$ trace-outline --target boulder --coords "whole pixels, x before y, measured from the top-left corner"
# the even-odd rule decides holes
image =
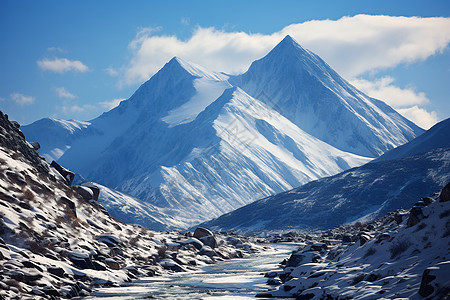
[[[321,257],[317,253],[313,252],[293,252],[286,263],[286,267],[296,267],[302,264],[314,262],[312,263],[315,263],[319,261]]]
[[[198,239],[202,239],[200,238],[208,236],[213,236],[213,233],[209,230],[205,228],[201,227],[197,227],[195,231],[193,236]]]
[[[359,237],[360,244],[361,246],[363,245],[371,239],[371,236],[367,234],[361,234]]]
[[[79,269],[95,269],[95,268],[90,258],[83,258],[71,257],[70,259],[73,264],[73,265]]]
[[[212,257],[217,256],[219,255],[212,249],[212,248],[208,246],[204,246],[199,252],[200,255],[205,255],[212,258]]]
[[[424,270],[419,291],[419,294],[424,297],[434,296],[433,298],[437,299],[442,298],[439,296],[448,296],[448,293],[450,293],[450,261],[446,261],[437,264]],[[442,297],[443,300],[446,297]]]
[[[76,206],[74,202],[68,198],[63,196],[61,198],[60,196],[60,201],[66,205],[73,213],[75,217],[77,217]]]
[[[184,244],[188,244],[192,245],[198,250],[200,250],[203,246],[204,245],[203,242],[202,242],[196,238],[190,238],[187,240],[180,243]]]
[[[65,270],[60,267],[56,267],[50,266],[52,267],[47,267],[47,271],[52,274],[58,277],[63,278],[65,275]]]
[[[77,186],[73,186],[73,189],[86,201],[92,200],[94,196],[92,191],[90,188],[78,185]]]
[[[275,278],[272,278],[268,279],[266,284],[269,285],[280,285],[282,283],[279,279]]]
[[[75,174],[69,170],[63,167],[54,161],[51,161],[53,162],[49,165],[52,167],[60,174],[62,175],[62,176],[66,181],[66,183],[70,186],[72,183],[75,176]]]
[[[41,146],[40,146],[39,142],[30,142],[30,144],[35,151],[36,149],[36,151],[40,149]]]
[[[58,290],[57,291],[54,287],[50,286],[45,286],[42,290],[46,295],[51,296],[59,297],[61,296]]]
[[[113,270],[119,270],[120,268],[120,266],[118,262],[113,259],[109,258],[105,260],[105,263],[107,267]]]
[[[214,236],[210,235],[209,236],[205,236],[200,238],[201,242],[205,245],[206,245],[214,249],[215,248],[219,245],[218,244],[217,240]]]
[[[441,191],[439,198],[440,199],[439,202],[445,202],[450,201],[450,181]]]
[[[100,192],[100,188],[95,184],[91,182],[85,182],[80,185],[88,188],[92,191],[93,195],[93,200],[98,201],[99,196]]]
[[[424,216],[422,211],[422,207],[420,206],[413,206],[410,211],[410,215],[407,221],[407,227],[409,227],[413,226],[417,224],[422,220]]]

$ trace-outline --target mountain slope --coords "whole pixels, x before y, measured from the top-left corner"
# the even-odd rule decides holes
[[[209,228],[240,231],[282,230],[292,228],[304,229],[309,228],[327,229],[342,224],[355,221],[375,218],[395,209],[411,207],[418,196],[430,194],[450,181],[450,148],[440,148],[416,156],[383,162],[369,163],[363,166],[346,171],[336,175],[311,182],[295,189],[256,201],[246,206],[203,224]]]
[[[431,150],[432,149],[439,148],[450,147],[450,118],[436,124],[426,132],[415,139],[384,154],[375,160],[378,161],[383,161],[400,158],[406,157]]]
[[[235,87],[225,91],[221,97],[198,116],[192,123],[172,128],[159,128],[168,139],[167,144],[171,145],[181,141],[183,146],[188,145],[188,140],[196,146],[178,163],[172,165],[162,162],[161,167],[152,172],[150,167],[143,165],[141,175],[126,181],[119,188],[125,192],[164,208],[165,213],[185,220],[187,225],[216,216],[251,202],[259,197],[288,189],[298,183],[303,183],[368,161],[368,159],[342,152],[304,133],[283,117]],[[195,130],[199,128],[204,133],[199,139]],[[135,138],[131,136],[123,144],[131,143]],[[99,168],[99,179],[105,171]],[[104,160],[115,161],[107,155]],[[175,148],[177,154],[184,150]],[[140,140],[139,148],[146,140]]]
[[[41,145],[41,150],[42,156],[46,158],[46,160],[50,162],[59,159],[65,151],[71,147],[73,140],[84,133],[91,123],[73,120],[68,121],[59,119],[45,118],[26,126],[21,127],[22,130],[28,141],[38,141]]]
[[[291,37],[287,35],[271,52],[261,59],[253,62],[248,71],[241,75],[230,78],[231,83],[240,87],[250,95],[263,101],[286,117],[300,128],[312,135],[341,150],[369,157],[376,157],[386,151],[403,144],[424,132],[424,131],[403,117],[383,102],[366,96],[351,85],[326,64],[321,58],[297,44]]]

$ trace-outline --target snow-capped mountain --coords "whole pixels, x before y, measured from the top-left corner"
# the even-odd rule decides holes
[[[253,65],[241,78],[208,71],[201,67],[178,58],[172,58],[161,70],[145,83],[126,101],[122,101],[119,106],[93,120],[78,134],[73,134],[69,142],[60,143],[58,139],[47,144],[36,138],[43,145],[43,149],[60,149],[58,145],[64,144],[66,150],[57,161],[63,165],[83,175],[87,180],[94,181],[128,194],[157,208],[162,215],[167,215],[179,222],[177,227],[185,227],[216,217],[260,198],[287,190],[313,180],[338,173],[349,168],[368,162],[369,158],[349,153],[328,144],[313,134],[307,133],[288,112],[302,110],[302,106],[293,107],[291,103],[300,98],[305,105],[309,101],[314,105],[322,96],[302,97],[307,90],[309,95],[319,94],[328,99],[322,90],[330,90],[326,79],[329,74],[319,73],[313,61],[304,61],[301,68],[292,68],[293,58],[304,57],[304,50],[287,37],[267,57],[281,56],[278,62],[287,70],[284,79],[299,78],[305,81],[295,81],[303,87],[294,89],[282,81],[278,83],[281,94],[297,93],[298,97],[291,96],[285,101],[278,101],[275,106],[265,98],[250,96],[246,91],[256,92],[248,87],[246,74],[257,74]],[[379,138],[368,137],[363,145],[373,144],[375,152],[361,151],[372,156],[390,147],[400,145],[422,131],[386,106],[384,112],[375,105],[375,100],[362,96],[367,102],[364,112],[371,110],[377,112],[369,118],[379,118],[380,122],[371,122],[371,128],[380,132]],[[369,119],[354,107],[348,108],[351,97],[347,95],[350,89],[354,94],[363,95],[349,85],[348,90],[335,88],[332,95],[344,100],[333,106],[341,105],[340,111],[348,110],[357,114],[356,118]],[[346,117],[339,128],[360,141],[367,131]],[[324,79],[314,81],[302,75],[307,69]],[[33,136],[36,125],[23,126],[26,137]],[[329,111],[309,110],[310,114],[325,114],[316,119],[329,118]],[[267,76],[267,68],[262,68],[261,76]],[[355,148],[362,149],[356,141]],[[273,76],[283,75],[279,72]]]
[[[346,223],[367,219],[373,219],[393,210],[403,208],[410,208],[418,196],[430,194],[450,181],[450,148],[445,133],[450,131],[450,122],[446,120],[436,125],[422,135],[402,147],[408,151],[401,151],[405,156],[398,154],[397,149],[391,150],[399,158],[391,160],[374,161],[362,166],[348,170],[336,175],[311,182],[292,190],[254,202],[237,210],[205,223],[202,225],[212,228],[241,231],[279,230],[293,228],[317,228],[324,229]],[[407,153],[415,154],[415,150],[431,149],[430,151],[406,157]],[[391,152],[386,152],[387,157]]]
[[[274,49],[263,58],[252,63],[248,71],[241,75],[231,78],[230,82],[240,87],[250,95],[259,99],[282,114],[299,127],[310,134],[341,150],[369,157],[376,157],[389,150],[405,143],[421,134],[423,130],[399,114],[383,102],[369,97],[358,90],[347,82],[319,57],[313,53],[303,48],[293,40],[290,36],[286,36]]]

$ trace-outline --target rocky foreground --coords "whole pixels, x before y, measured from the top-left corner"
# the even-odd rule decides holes
[[[90,191],[93,186],[73,187],[68,185],[68,178],[64,177],[40,158],[32,145],[26,142],[21,131],[0,112],[0,299],[30,299],[69,298],[88,295],[95,287],[108,286],[116,286],[140,277],[153,276],[192,270],[219,260],[238,258],[263,249],[250,242],[249,238],[226,234],[214,234],[205,228],[197,228],[194,233],[190,232],[183,234],[176,232],[154,232],[139,226],[124,224],[110,216],[106,210],[94,199],[95,189]]]
[[[267,272],[268,285],[279,286],[274,290],[256,296],[259,297],[290,297],[298,299],[392,299],[396,298],[421,299],[450,299],[450,183],[445,186],[441,192],[419,200],[409,211],[399,210],[388,214],[383,217],[368,223],[356,223],[350,226],[343,226],[324,232],[305,234],[292,233],[277,237],[272,241],[298,241],[302,243],[301,247],[282,263],[283,269]]]

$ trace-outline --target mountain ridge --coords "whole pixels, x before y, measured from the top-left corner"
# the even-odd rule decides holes
[[[81,174],[87,179],[121,191],[150,204],[159,206],[164,214],[178,217],[188,226],[234,209],[257,199],[286,190],[324,176],[328,176],[367,162],[370,158],[344,151],[309,133],[286,117],[271,105],[270,101],[250,95],[246,89],[233,83],[237,78],[219,73],[210,72],[204,68],[175,57],[145,83],[140,86],[132,96],[117,107],[92,120],[84,132],[91,131],[80,138],[74,138],[57,162]],[[285,48],[287,60],[291,56],[305,55],[319,64],[321,59],[303,48],[290,38],[286,38],[273,50]],[[302,84],[306,89],[325,91],[331,91],[319,81],[307,81]],[[36,125],[23,126],[25,134],[36,133]],[[348,126],[346,132],[365,131],[357,126]],[[380,136],[376,143],[388,143],[389,139]],[[280,91],[287,94],[286,85],[280,84]],[[398,142],[409,138],[401,133]],[[284,110],[301,108],[287,105]],[[326,65],[324,71],[334,72]],[[389,121],[395,123],[395,118]],[[311,70],[316,72],[313,65]]]

